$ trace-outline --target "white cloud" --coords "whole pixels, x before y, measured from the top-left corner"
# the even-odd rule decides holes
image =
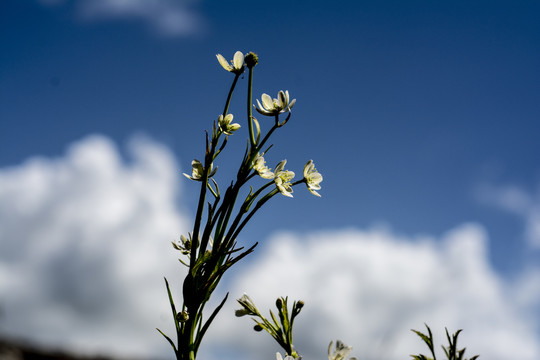
[[[90,136],[72,145],[64,156],[56,159],[34,158],[14,167],[0,169],[0,333],[19,336],[46,344],[93,352],[99,351],[151,358],[172,358],[172,350],[156,331],[156,326],[172,334],[170,313],[162,278],[165,274],[171,281],[173,291],[179,292],[182,271],[169,242],[190,228],[190,221],[179,210],[178,186],[181,172],[171,152],[155,142],[139,138],[133,140],[127,150],[132,159],[124,160],[111,140],[100,136]],[[265,240],[252,256],[227,276],[219,291],[230,289],[231,295],[226,307],[218,317],[201,348],[201,358],[216,359],[274,358],[276,348],[268,335],[252,332],[250,319],[234,317],[235,299],[247,291],[262,308],[271,308],[276,297],[286,295],[293,299],[302,299],[307,303],[296,323],[296,346],[306,359],[324,359],[327,343],[338,338],[353,346],[355,355],[362,359],[406,359],[410,353],[426,349],[409,329],[421,329],[426,321],[435,331],[438,343],[442,343],[444,325],[452,331],[463,328],[461,344],[468,347],[468,355],[478,354],[493,360],[515,358],[530,360],[539,358],[540,269],[533,264],[515,281],[507,282],[490,267],[486,255],[489,243],[481,225],[465,224],[450,231],[439,239],[402,237],[386,229],[317,231],[308,234],[282,233]]]
[[[532,249],[540,250],[540,192],[533,194],[515,185],[497,186],[484,185],[479,189],[478,194],[479,198],[484,202],[498,207],[522,218],[524,222],[524,237]]]
[[[167,345],[155,330],[156,325],[167,328],[169,313],[163,275],[177,273],[179,266],[170,242],[187,228],[185,219],[177,210],[178,167],[169,151],[156,143],[141,138],[133,139],[128,149],[133,158],[129,164],[123,161],[113,143],[104,137],[91,136],[71,146],[65,157],[57,159],[33,158],[19,166],[0,170],[0,309],[0,331],[47,344],[72,347],[85,351],[127,352],[137,356],[152,354]]]
[[[532,274],[518,286],[511,286],[502,281],[489,265],[486,258],[487,240],[483,229],[479,225],[467,224],[448,232],[439,242],[429,238],[412,239],[400,237],[388,231],[379,229],[318,232],[301,236],[293,233],[277,235],[270,239],[258,260],[243,268],[232,285],[231,295],[237,298],[244,292],[248,293],[262,309],[275,309],[273,302],[277,297],[287,295],[292,299],[303,299],[307,304],[296,321],[296,347],[305,358],[324,358],[328,342],[337,338],[354,347],[353,355],[361,359],[402,359],[414,352],[427,350],[410,329],[424,330],[423,325],[426,321],[436,333],[438,343],[443,344],[445,325],[451,331],[463,328],[460,345],[467,346],[469,355],[479,354],[493,360],[515,358],[534,360],[540,358],[538,327],[539,286],[531,284]],[[229,303],[229,308],[211,334],[209,341],[217,343],[233,355],[236,349],[245,349],[240,358],[255,358],[278,351],[267,334],[254,333],[250,319],[234,318],[232,310],[236,307]],[[520,307],[526,303],[530,304],[528,308]]]
[[[113,19],[136,19],[141,20],[147,23],[160,34],[171,36],[178,36],[191,35],[199,32],[204,28],[204,23],[203,19],[195,9],[200,0],[77,0],[76,3],[80,15],[85,19],[90,20]],[[44,5],[59,5],[66,2],[63,0],[38,0]]]

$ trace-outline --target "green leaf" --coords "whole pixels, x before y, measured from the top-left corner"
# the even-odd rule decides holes
[[[197,339],[195,345],[195,353],[197,352],[203,337],[211,323],[224,305],[228,297],[229,293],[226,294],[226,295],[219,305],[217,306],[200,331],[197,335]]]
[[[169,337],[158,328],[155,329],[162,334],[170,344],[173,348],[175,352],[176,354],[177,352],[177,351],[176,347],[174,343],[170,338],[171,337]]]
[[[166,278],[164,278],[166,285],[167,290],[173,316],[177,332],[178,333],[180,333],[180,325],[177,319],[177,313],[172,294],[170,288],[169,284]]]
[[[410,355],[413,359],[418,360],[434,360],[431,358],[429,358],[424,355],[420,354],[418,355]]]

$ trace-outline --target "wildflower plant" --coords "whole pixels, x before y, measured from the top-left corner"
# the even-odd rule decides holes
[[[266,158],[268,151],[272,146],[268,144],[270,137],[290,120],[296,99],[291,99],[288,91],[279,91],[276,98],[264,93],[253,105],[252,96],[254,67],[258,64],[258,56],[251,52],[245,55],[238,50],[230,62],[218,53],[217,58],[220,65],[234,77],[226,98],[223,110],[214,120],[211,131],[206,134],[203,160],[194,159],[191,163],[191,174],[183,174],[199,186],[199,196],[192,230],[171,245],[180,252],[179,260],[187,269],[187,274],[183,280],[181,288],[181,301],[175,296],[166,278],[165,282],[175,327],[175,336],[171,337],[158,329],[172,347],[177,360],[195,360],[205,334],[228,298],[228,293],[208,314],[205,309],[224,273],[239,261],[254,251],[257,243],[246,248],[237,242],[240,233],[257,212],[272,198],[278,194],[293,198],[293,187],[304,183],[309,192],[318,197],[323,177],[317,170],[312,160],[307,161],[303,169],[303,178],[294,181],[296,173],[286,168],[287,160],[280,160],[274,168],[268,167]],[[277,316],[270,310],[268,318],[263,316],[249,296],[243,295],[238,301],[241,307],[236,312],[236,316],[251,316],[255,323],[254,330],[268,332],[285,352],[285,358],[278,352],[275,360],[293,360],[302,358],[293,345],[293,324],[304,305],[304,301],[294,301],[290,310],[287,296],[276,299]],[[247,134],[246,148],[243,156],[239,162],[235,177],[223,191],[215,177],[218,170],[217,163],[231,136],[235,138]],[[243,121],[236,122],[240,117],[228,111],[231,100],[240,78],[248,70],[246,114]],[[353,348],[338,340],[330,343],[328,349],[328,360],[357,360],[349,355]],[[457,349],[457,338],[461,329],[451,337],[447,332],[449,347],[443,347],[448,360],[464,360],[465,349]],[[429,335],[413,330],[428,345],[433,358],[422,355],[410,355],[416,360],[436,360],[431,330],[426,325]],[[254,108],[261,116],[274,118],[266,132],[262,131],[259,122],[252,114]],[[476,360],[476,355],[468,360]]]
[[[199,184],[199,197],[192,231],[186,235],[180,235],[180,241],[173,243],[173,247],[181,253],[180,262],[187,267],[188,271],[182,285],[182,298],[181,303],[173,294],[169,282],[165,280],[177,336],[170,337],[158,329],[170,344],[178,360],[194,360],[207,330],[227,300],[228,293],[207,316],[205,309],[213,293],[226,271],[254,250],[258,243],[246,248],[237,244],[237,240],[240,233],[252,218],[270,199],[279,194],[292,197],[293,187],[303,183],[307,185],[309,191],[317,195],[313,190],[319,190],[322,177],[315,169],[311,159],[307,164],[309,171],[304,170],[304,178],[293,182],[295,172],[285,169],[286,160],[281,160],[274,169],[267,167],[265,157],[270,147],[269,140],[276,130],[282,127],[290,120],[295,99],[290,100],[289,91],[280,91],[275,99],[266,94],[261,95],[262,104],[257,100],[256,106],[252,101],[253,73],[258,61],[257,55],[251,52],[245,55],[238,50],[230,62],[218,53],[217,58],[220,65],[234,76],[221,114],[217,115],[210,132],[206,133],[204,158],[192,160],[191,174],[183,175]],[[214,176],[218,170],[219,155],[225,150],[230,137],[237,137],[247,128],[247,144],[243,157],[239,163],[236,176],[223,191]],[[247,110],[243,122],[235,123],[239,117],[228,111],[231,100],[240,78],[247,71],[248,75],[247,86]],[[282,336],[275,336],[279,343],[289,347],[286,351],[292,351],[292,322],[302,306],[295,302],[292,317],[288,318],[286,298],[281,300],[283,305],[279,313],[282,322],[273,326],[281,326]],[[262,132],[259,122],[252,114],[253,107],[262,115],[275,118],[267,133]],[[270,329],[277,329],[263,321],[260,326],[266,326]]]

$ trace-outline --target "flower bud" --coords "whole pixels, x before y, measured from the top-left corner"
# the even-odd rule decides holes
[[[185,309],[184,311],[177,313],[176,317],[177,321],[182,322],[180,323],[186,322],[189,318],[189,314]]]
[[[235,316],[240,317],[247,315],[252,315],[252,312],[250,310],[243,308],[245,309],[241,309],[235,310]]]
[[[283,302],[281,298],[278,298],[276,301],[276,307],[279,309],[281,309],[283,305]]]
[[[244,59],[246,66],[250,69],[257,65],[258,61],[258,57],[255,53],[251,52],[247,54]]]
[[[255,325],[253,329],[257,332],[259,332],[263,330],[263,328],[258,324],[256,325]]]

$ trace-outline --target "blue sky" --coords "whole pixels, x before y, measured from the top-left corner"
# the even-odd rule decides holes
[[[293,199],[279,198],[266,208],[244,233],[245,241],[259,241],[276,232],[341,232],[345,229],[368,233],[386,227],[394,239],[429,238],[440,244],[451,230],[472,222],[486,240],[485,261],[499,279],[512,285],[540,266],[539,134],[540,126],[540,5],[533,1],[343,1],[332,3],[320,1],[235,2],[197,1],[134,1],[129,5],[120,1],[4,0],[0,6],[0,171],[7,180],[18,170],[29,169],[37,155],[48,167],[77,158],[77,149],[94,146],[113,157],[119,156],[119,168],[145,163],[133,148],[153,145],[174,158],[168,163],[180,173],[188,171],[192,158],[202,157],[204,132],[221,111],[232,76],[219,67],[214,54],[231,58],[236,50],[256,52],[261,59],[255,74],[254,97],[287,89],[297,101],[291,121],[275,136],[268,162],[272,165],[286,157],[291,168],[299,174],[305,162],[312,158],[324,177],[321,200],[298,188]],[[171,180],[180,190],[173,204],[188,224],[196,200],[193,185],[181,180]],[[243,119],[246,79],[242,79],[231,109],[237,119]],[[243,140],[234,138],[231,151],[242,151]],[[16,199],[5,192],[5,204]],[[220,167],[225,175],[231,162]],[[21,223],[34,223],[20,215]]]

